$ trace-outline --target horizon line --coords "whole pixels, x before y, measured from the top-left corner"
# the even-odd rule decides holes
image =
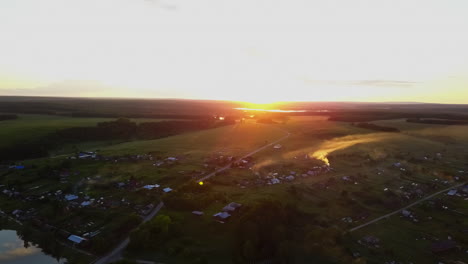
[[[116,99],[139,100],[175,100],[198,101],[216,101],[227,102],[246,103],[260,105],[264,105],[284,103],[352,103],[385,104],[426,104],[449,105],[468,105],[468,103],[450,103],[428,102],[401,101],[312,101],[304,100],[280,101],[276,101],[268,103],[258,103],[240,100],[218,99],[211,98],[211,99],[196,98],[168,97],[126,97],[96,96],[97,97],[89,96],[56,96],[46,95],[48,96],[40,95],[0,95],[0,98],[9,97],[36,98],[52,98],[61,99],[59,98],[68,99],[110,99],[108,100]]]

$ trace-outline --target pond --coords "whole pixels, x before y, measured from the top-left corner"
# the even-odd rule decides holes
[[[58,261],[54,258],[42,252],[41,249],[32,244],[28,242],[26,243],[17,235],[16,231],[12,230],[0,230],[0,264],[27,264],[31,263],[38,264],[61,264],[66,262],[64,258]]]

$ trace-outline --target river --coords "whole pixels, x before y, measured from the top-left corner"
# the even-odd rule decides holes
[[[25,242],[17,235],[16,231],[12,230],[0,230],[0,264],[28,264],[32,263],[37,264],[61,264],[66,262],[66,260],[62,259],[58,261],[52,257],[42,252],[42,250],[31,243],[27,243],[25,248]]]

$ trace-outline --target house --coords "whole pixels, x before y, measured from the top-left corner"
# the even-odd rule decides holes
[[[13,215],[17,218],[21,216],[23,213],[23,211],[18,209],[17,209],[13,211],[12,214]]]
[[[453,250],[453,249],[457,248],[457,243],[452,240],[445,240],[443,241],[438,241],[431,244],[430,249],[433,253],[441,253]]]
[[[362,238],[362,242],[370,246],[376,246],[380,243],[380,239],[379,239],[376,237],[369,235],[370,236],[366,236]]]
[[[70,201],[75,200],[79,198],[77,195],[70,194],[66,194],[68,195],[65,195],[65,199],[68,201]]]
[[[202,216],[204,213],[200,211],[192,211],[192,214],[199,216]]]
[[[452,196],[456,194],[457,192],[457,190],[453,189],[451,190],[447,193],[447,195]]]
[[[92,152],[81,152],[78,154],[78,158],[83,159],[92,158],[96,158],[96,153]]]
[[[142,187],[145,189],[151,190],[155,188],[159,188],[161,186],[157,184],[153,184],[155,185],[146,185]]]
[[[407,210],[402,210],[402,215],[405,217],[410,217],[411,216],[411,212]]]
[[[73,242],[75,244],[79,244],[83,242],[84,241],[86,241],[86,239],[76,235],[70,235],[68,238],[68,240]]]
[[[295,177],[291,175],[284,178],[289,181],[293,181],[295,178]]]
[[[228,218],[232,216],[229,213],[225,212],[219,212],[213,215],[213,217],[217,220],[224,221],[228,219],[230,219]]]
[[[236,211],[236,209],[240,208],[242,205],[238,203],[232,202],[226,206],[221,210],[224,212],[232,212]]]
[[[93,202],[94,201],[85,201],[80,204],[80,205],[84,207],[87,206],[91,205]]]
[[[279,184],[280,182],[280,180],[276,178],[272,178],[274,179],[271,179],[270,183],[271,181],[271,184]]]

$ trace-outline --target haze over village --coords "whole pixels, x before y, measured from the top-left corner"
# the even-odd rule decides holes
[[[89,264],[223,263],[280,264],[304,263],[403,264],[468,264],[468,35],[467,2],[461,0],[357,1],[293,1],[162,0],[42,1],[20,0],[0,2],[0,197],[0,263]]]

